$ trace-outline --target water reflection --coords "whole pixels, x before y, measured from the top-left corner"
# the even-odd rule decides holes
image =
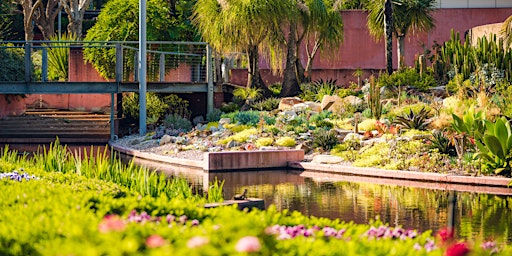
[[[512,242],[512,188],[476,188],[486,193],[464,192],[465,191],[474,191],[475,187],[470,186],[388,180],[335,175],[321,175],[293,170],[279,170],[206,173],[201,170],[192,170],[185,168],[168,168],[168,165],[154,165],[151,167],[169,174],[187,176],[198,191],[207,189],[208,183],[216,179],[225,181],[224,188],[224,197],[229,198],[247,188],[249,197],[264,198],[266,207],[273,205],[281,210],[299,211],[306,215],[351,221],[358,223],[368,223],[378,217],[385,223],[416,229],[420,231],[431,230],[436,231],[448,224],[448,189],[457,189],[457,203],[455,216],[457,237],[483,239],[505,237],[509,243]]]

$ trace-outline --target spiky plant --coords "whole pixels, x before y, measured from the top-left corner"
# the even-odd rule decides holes
[[[409,113],[396,117],[394,123],[406,129],[410,129],[425,130],[431,121],[432,120],[429,120],[430,111],[428,110],[424,107],[417,112],[418,113],[413,112],[412,108]]]

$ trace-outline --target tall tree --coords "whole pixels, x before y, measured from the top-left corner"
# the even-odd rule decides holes
[[[68,34],[72,35],[75,38],[79,40],[82,36],[82,25],[85,12],[92,0],[60,0],[60,3],[66,13],[67,13],[69,22],[67,28]]]
[[[194,7],[194,13],[192,21],[198,28],[204,40],[208,42],[216,50],[225,54],[236,52],[243,52],[247,54],[248,58],[248,81],[247,86],[262,89],[264,95],[270,95],[270,91],[265,85],[261,77],[259,67],[259,54],[266,50],[270,56],[275,58],[279,51],[272,47],[272,35],[278,28],[280,19],[285,16],[288,7],[287,1],[273,0],[253,0],[249,1],[241,0],[198,0]]]
[[[341,16],[333,1],[325,0],[291,0],[293,8],[285,22],[281,27],[286,37],[285,45],[286,47],[286,63],[284,73],[283,88],[281,92],[281,96],[289,96],[296,95],[299,91],[299,84],[303,82],[310,82],[313,60],[318,52],[336,49],[339,47],[343,39],[343,25]],[[305,44],[307,63],[305,69],[302,63],[301,46]]]
[[[301,63],[297,62],[298,66],[299,77],[304,77],[301,82],[310,82],[313,65],[313,61],[317,53],[331,53],[338,49],[343,41],[343,23],[340,11],[341,6],[336,2],[332,3],[324,0],[324,1],[316,3],[313,1],[309,1],[309,7],[311,11],[307,22],[303,22],[306,28],[304,37],[306,41],[305,46],[307,57],[307,61],[305,70],[300,67]],[[302,69],[305,75],[300,75]]]
[[[386,2],[392,2],[392,7],[393,23],[391,29],[397,40],[398,68],[403,67],[404,53],[404,41],[405,37],[410,31],[414,32],[418,31],[427,31],[435,27],[435,22],[432,14],[435,9],[436,0],[377,0],[373,1],[369,1],[367,5],[369,14],[367,23],[370,33],[375,39],[379,40],[384,33],[385,16],[384,11],[384,6]]]
[[[34,24],[38,27],[42,34],[45,40],[49,40],[51,36],[55,33],[55,25],[54,27],[55,20],[62,7],[58,5],[59,0],[12,0],[16,3],[22,6],[22,13],[24,17],[25,40],[29,41],[33,40],[34,36]]]

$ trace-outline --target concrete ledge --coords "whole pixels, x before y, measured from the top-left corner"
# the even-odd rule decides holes
[[[367,176],[392,179],[396,179],[418,181],[424,181],[444,183],[452,183],[470,185],[494,186],[501,187],[506,187],[512,190],[508,185],[512,183],[512,178],[485,176],[468,176],[422,172],[391,170],[386,170],[374,168],[360,167],[326,164],[318,164],[306,162],[290,162],[288,167],[297,169],[336,174],[340,174],[362,176]]]
[[[169,164],[187,166],[195,168],[204,168],[204,162],[202,161],[183,159],[179,158],[175,158],[167,156],[164,156],[152,153],[143,152],[124,147],[111,141],[110,140],[109,144],[113,149],[124,154],[130,155],[134,157],[155,161]]]
[[[286,168],[289,162],[303,161],[304,157],[304,150],[256,150],[254,151],[243,151],[221,152],[215,152],[205,153],[206,162],[204,169],[210,171],[230,170],[251,169],[276,168]]]

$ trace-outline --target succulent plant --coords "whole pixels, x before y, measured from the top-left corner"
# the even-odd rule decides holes
[[[421,109],[416,113],[411,109],[409,113],[396,117],[394,123],[406,129],[410,129],[425,130],[431,121],[429,118],[430,111],[424,107]]]

